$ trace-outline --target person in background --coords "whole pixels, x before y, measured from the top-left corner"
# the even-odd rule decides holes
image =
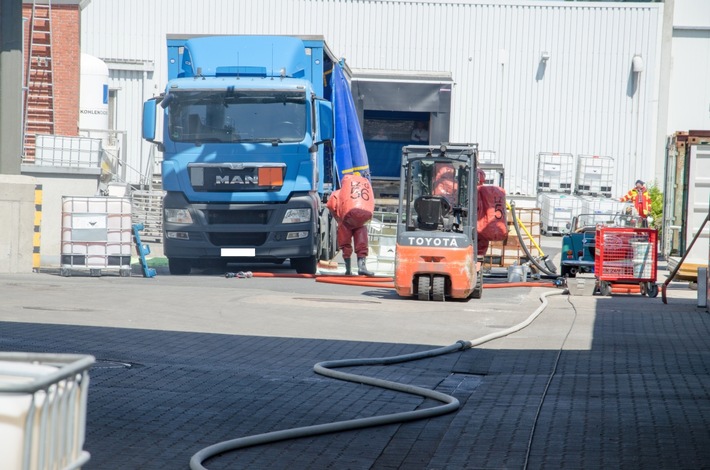
[[[388,139],[388,138],[383,128],[379,128],[376,134],[372,136],[371,140],[378,140],[383,141]]]
[[[651,203],[651,199],[644,182],[640,179],[635,182],[635,187],[630,190],[627,194],[620,199],[621,202],[632,202],[640,218],[641,218],[642,226],[647,227],[648,225],[648,216],[650,215]]]
[[[423,143],[429,143],[429,135],[426,123],[421,121],[417,121],[414,123],[414,127],[411,134],[411,140],[416,142]]]

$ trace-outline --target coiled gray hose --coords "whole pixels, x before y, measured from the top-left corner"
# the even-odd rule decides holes
[[[418,410],[295,428],[271,432],[224,441],[207,447],[194,454],[190,460],[190,470],[208,470],[201,464],[207,459],[229,451],[291,439],[306,437],[382,425],[399,423],[438,416],[455,411],[460,407],[460,403],[455,397],[420,387],[355,374],[332,370],[332,368],[377,365],[388,365],[422,359],[465,350],[492,340],[500,338],[521,330],[531,324],[547,306],[547,296],[568,293],[564,291],[549,291],[540,295],[541,305],[524,321],[507,329],[470,341],[460,340],[449,346],[413,353],[391,357],[335,360],[317,363],[314,367],[314,371],[321,375],[346,381],[370,385],[429,398],[442,402],[444,405]]]

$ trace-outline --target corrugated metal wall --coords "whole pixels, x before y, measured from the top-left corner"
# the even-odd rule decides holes
[[[671,80],[674,85],[669,91],[669,117],[666,132],[668,136],[677,131],[702,130],[710,130],[710,87],[707,82],[710,75],[710,3],[706,0],[676,0],[673,19],[673,40],[672,47],[673,65],[671,71]]]
[[[125,146],[121,151],[123,156],[128,156],[127,163],[120,173],[125,175],[126,180],[134,184],[147,183],[152,175],[153,169],[148,161],[150,145],[140,138],[140,128],[143,100],[151,97],[152,93],[147,95],[143,92],[146,80],[142,71],[128,70],[110,70],[109,75],[109,87],[117,92],[116,102],[117,107],[115,127],[119,130],[126,130],[129,134],[126,139]]]
[[[82,12],[82,51],[98,57],[149,60],[155,61],[154,92],[158,93],[165,82],[166,34],[305,34],[324,35],[334,52],[343,56],[353,68],[435,71],[450,71],[456,84],[452,95],[451,140],[478,142],[483,149],[494,150],[505,167],[508,193],[534,194],[538,152],[551,152],[611,156],[617,162],[613,194],[624,194],[637,178],[652,180],[656,172],[656,133],[659,65],[663,4],[642,4],[526,1],[468,2],[463,1],[291,0],[201,0],[93,0]],[[140,134],[140,114],[126,118],[131,140]],[[644,67],[641,73],[632,72],[633,55],[641,55]],[[542,51],[549,53],[549,60],[541,61]]]

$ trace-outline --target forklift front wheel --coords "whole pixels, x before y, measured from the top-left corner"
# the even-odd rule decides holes
[[[423,275],[418,278],[418,299],[421,300],[428,301],[430,300],[431,280],[429,276]]]
[[[438,301],[445,301],[446,282],[446,278],[443,276],[434,276],[433,281],[432,290],[432,294],[433,300]]]
[[[474,299],[479,299],[482,297],[483,285],[483,275],[482,271],[479,270],[477,273],[477,277],[475,286],[472,292],[471,297]]]

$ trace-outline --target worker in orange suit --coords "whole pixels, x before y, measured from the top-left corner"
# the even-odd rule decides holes
[[[368,270],[366,264],[366,259],[369,250],[367,226],[361,221],[353,221],[353,219],[343,214],[344,206],[342,199],[341,188],[333,192],[330,196],[326,205],[337,222],[337,242],[338,248],[342,251],[342,255],[345,265],[345,275],[352,275],[351,258],[354,243],[354,250],[357,256],[358,275],[363,276],[375,276],[374,272]]]
[[[635,187],[630,190],[627,194],[620,199],[621,202],[627,202],[631,201],[638,214],[641,218],[643,227],[648,227],[648,216],[650,215],[651,203],[651,199],[644,182],[640,179],[635,182]]]
[[[480,259],[487,253],[489,247],[490,241],[479,234],[477,240],[477,254]],[[485,182],[485,172],[481,168],[477,168],[477,187],[482,186]]]

